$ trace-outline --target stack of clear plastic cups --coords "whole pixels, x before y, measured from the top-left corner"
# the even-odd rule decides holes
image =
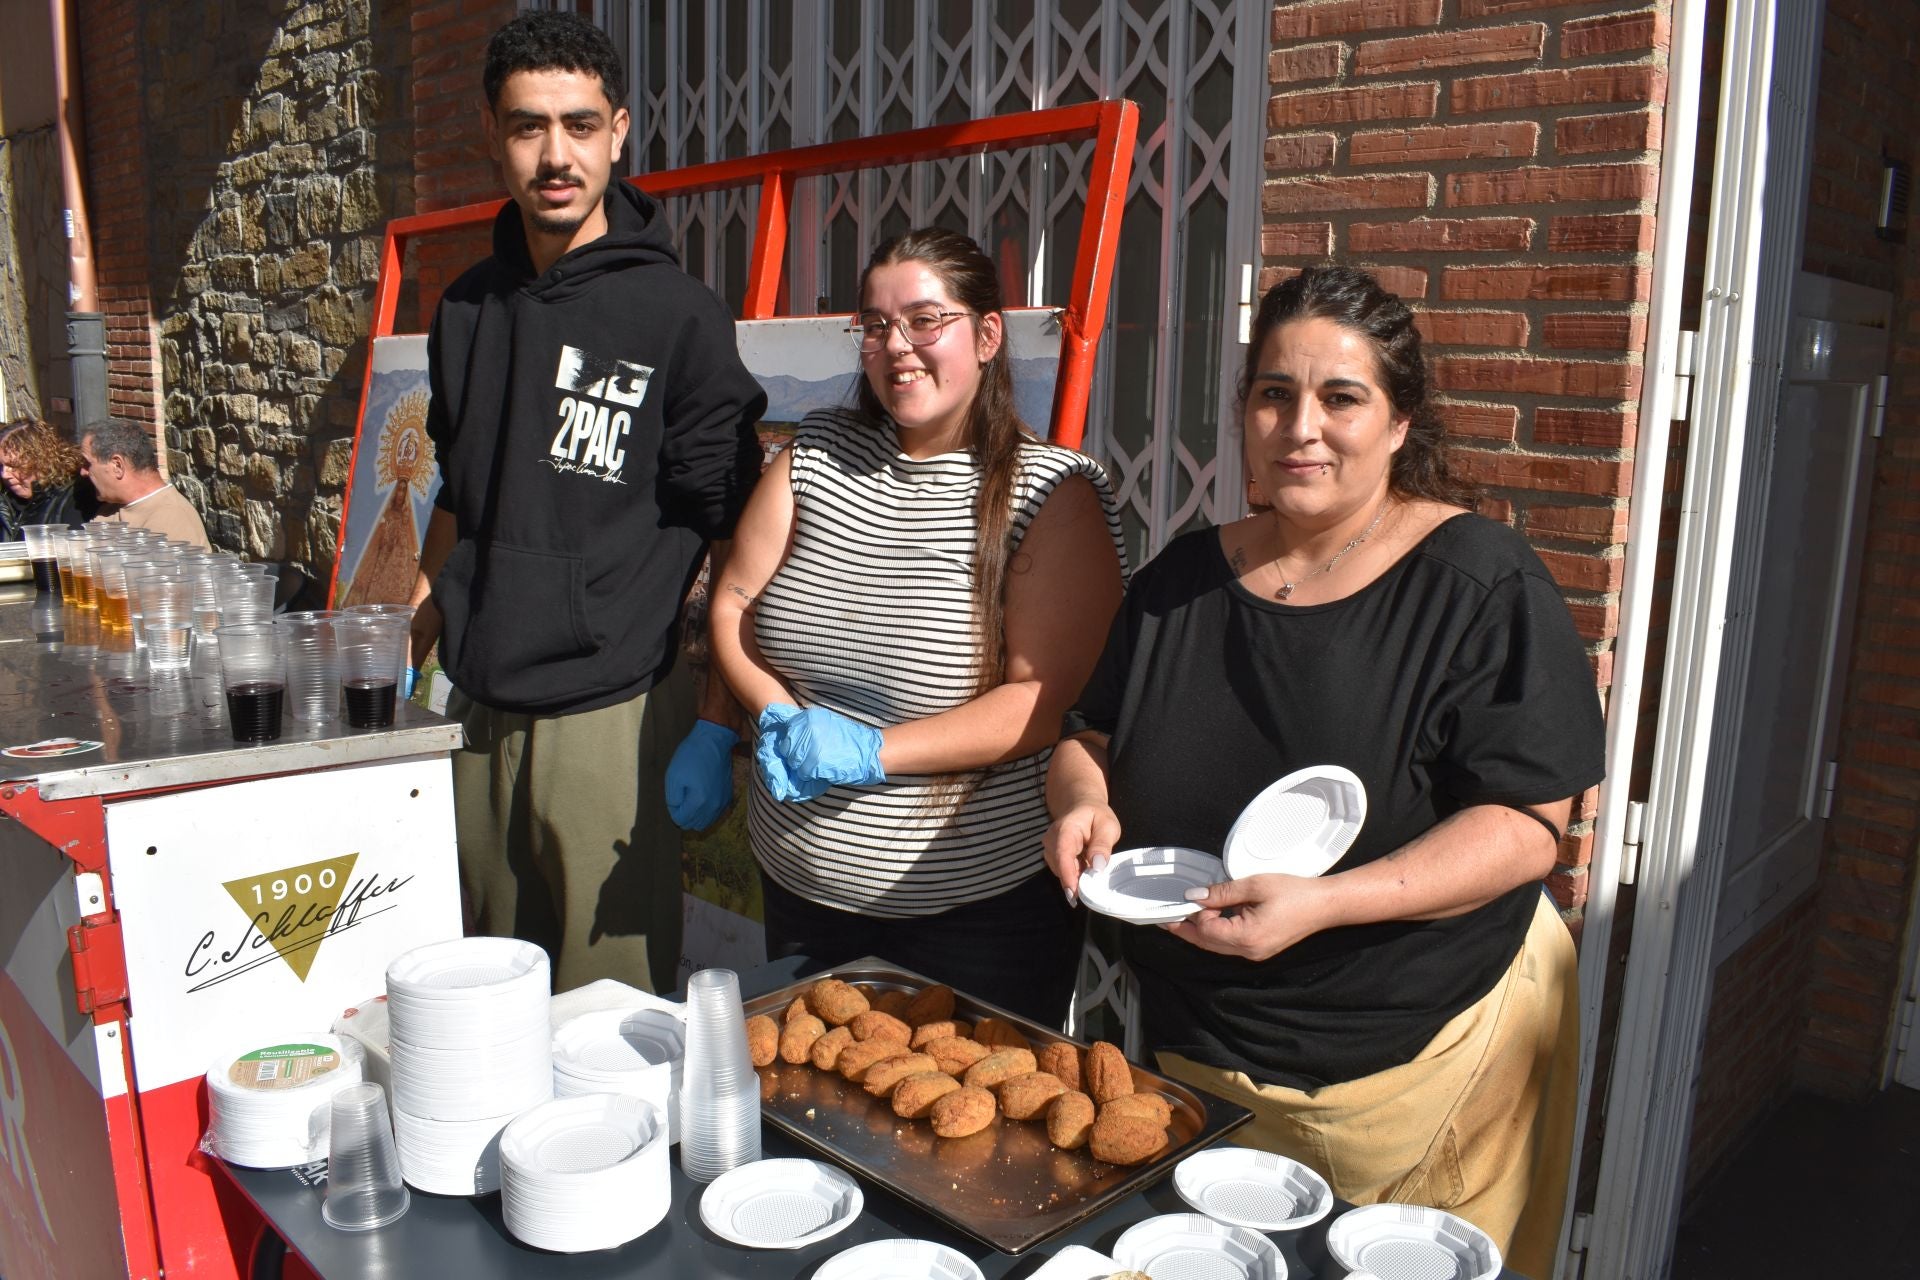
[[[686,1053],[680,1099],[680,1137],[682,1170],[690,1179],[707,1183],[738,1166],[761,1158],[760,1082],[749,1055],[737,974],[724,968],[697,971],[688,982]]]
[[[368,616],[398,620],[401,624],[396,642],[398,649],[397,659],[403,698],[411,695],[411,689],[406,687],[406,675],[412,669],[411,652],[411,625],[417,607],[409,604],[362,604],[349,606],[345,611],[349,616]]]
[[[285,632],[288,657],[289,710],[296,720],[313,723],[329,723],[338,719],[341,687],[340,653],[334,625],[341,615],[334,610],[290,612],[274,619],[274,625]]]
[[[130,583],[131,599],[136,603],[141,629],[140,644],[146,655],[149,669],[156,674],[185,672],[191,665],[193,633],[193,582],[176,573],[146,574]]]
[[[402,1180],[399,1158],[384,1091],[377,1083],[350,1085],[333,1096],[326,1194],[322,1209],[323,1221],[336,1229],[358,1231],[381,1227],[401,1217],[409,1207],[410,1195]]]
[[[407,634],[406,622],[400,618],[360,614],[349,612],[334,624],[340,652],[340,670],[349,726],[356,728],[379,728],[393,724],[398,696],[398,688],[404,669],[401,658]]]

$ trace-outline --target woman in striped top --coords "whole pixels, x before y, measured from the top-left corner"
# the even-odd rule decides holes
[[[1094,664],[1122,592],[1122,550],[1115,502],[1103,471],[1088,457],[1038,441],[1016,417],[996,272],[972,241],[948,230],[916,230],[881,246],[866,267],[854,332],[862,357],[856,409],[812,413],[755,490],[711,599],[713,659],[760,729],[749,829],[762,872],[769,956],[800,953],[828,965],[872,954],[1048,1024],[1065,1014],[1080,940],[1072,913],[1041,859],[1045,767],[1061,722]]]

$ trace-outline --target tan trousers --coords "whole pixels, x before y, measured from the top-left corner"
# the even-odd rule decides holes
[[[536,942],[552,957],[555,989],[561,992],[607,976],[653,992],[677,987],[682,930],[680,833],[665,810],[664,777],[669,760],[695,718],[694,693],[683,663],[657,687],[625,703],[575,715],[536,716],[491,709],[455,691],[447,715],[462,722],[467,742],[453,757],[453,781],[462,889],[472,931]]]
[[[1577,963],[1571,937],[1543,894],[1524,943],[1509,970],[1486,996],[1448,1022],[1413,1061],[1366,1077],[1309,1091],[1254,1083],[1246,1074],[1206,1067],[1174,1054],[1157,1055],[1164,1072],[1253,1110],[1254,1119],[1233,1141],[1298,1159],[1326,1176],[1337,1196],[1359,1204],[1387,1201],[1427,1205],[1457,1214],[1488,1232],[1502,1249],[1509,1267],[1529,1277],[1549,1278],[1554,1272],[1561,1214],[1571,1171],[1578,1090],[1579,1028]]]

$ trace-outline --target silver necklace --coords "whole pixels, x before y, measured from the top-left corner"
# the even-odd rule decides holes
[[[1275,593],[1277,599],[1283,602],[1287,601],[1300,583],[1329,572],[1349,553],[1369,538],[1379,525],[1391,504],[1390,500],[1385,500],[1367,528],[1351,540],[1322,565],[1306,574],[1296,581],[1283,580],[1283,584]]]

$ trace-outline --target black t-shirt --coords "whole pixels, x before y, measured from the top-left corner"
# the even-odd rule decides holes
[[[1336,872],[1382,857],[1470,804],[1553,802],[1592,787],[1603,775],[1603,729],[1593,677],[1558,589],[1525,540],[1504,525],[1463,514],[1440,525],[1382,576],[1346,599],[1293,607],[1259,599],[1239,584],[1213,528],[1182,536],[1135,576],[1102,658],[1066,729],[1108,732],[1112,804],[1123,826],[1121,848],[1173,844],[1218,854],[1240,809],[1275,779],[1308,765],[1339,764],[1356,772],[1368,790],[1367,822]],[[1125,954],[1141,985],[1149,1044],[1262,1081],[1306,1088],[1362,1077],[1411,1060],[1449,1019],[1489,992],[1520,948],[1541,889],[1529,883],[1472,912],[1438,921],[1383,923],[1326,930],[1261,963],[1219,956],[1153,928],[1123,925]]]

